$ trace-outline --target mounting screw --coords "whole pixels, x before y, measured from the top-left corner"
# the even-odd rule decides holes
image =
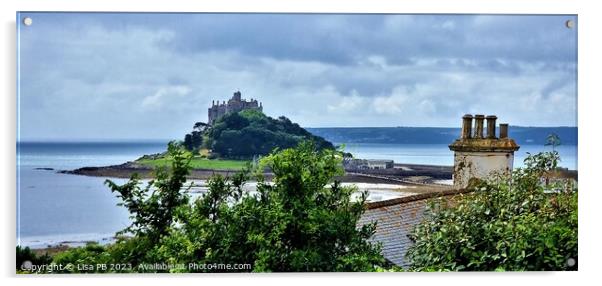
[[[567,20],[565,23],[566,27],[570,29],[574,27],[574,21],[572,20]]]
[[[568,258],[567,260],[567,264],[569,267],[573,267],[576,263],[575,259],[573,258]]]

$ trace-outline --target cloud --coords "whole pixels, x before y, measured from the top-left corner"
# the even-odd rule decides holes
[[[227,100],[235,90],[241,90],[244,98],[255,98],[263,102],[265,112],[272,116],[284,115],[306,127],[350,126],[458,126],[458,117],[467,112],[497,114],[500,120],[516,125],[576,125],[576,31],[563,26],[567,16],[379,15],[263,14],[173,14],[33,13],[35,25],[21,30],[20,54],[21,62],[21,135],[25,138],[180,138],[196,121],[205,121],[212,100]]]
[[[328,111],[332,113],[338,113],[347,115],[347,114],[360,111],[366,104],[366,99],[360,96],[357,91],[353,90],[352,91],[350,96],[346,96],[336,95],[340,99],[332,104],[327,105]]]
[[[163,107],[165,105],[169,105],[172,101],[176,101],[180,99],[173,97],[178,97],[186,95],[190,93],[190,89],[186,86],[174,86],[170,87],[163,87],[158,90],[152,95],[145,97],[142,101],[142,107],[154,109]]]

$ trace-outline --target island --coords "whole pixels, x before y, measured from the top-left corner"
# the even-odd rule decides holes
[[[194,155],[190,163],[192,169],[189,175],[190,179],[205,180],[216,174],[229,176],[248,166],[255,166],[260,159],[275,150],[280,150],[297,146],[302,141],[312,141],[318,149],[335,149],[334,144],[319,136],[313,134],[284,116],[273,118],[263,113],[263,105],[255,99],[246,100],[241,98],[241,94],[238,90],[227,102],[213,102],[207,113],[208,118],[207,123],[201,122],[194,123],[190,132],[186,134],[179,143]],[[361,183],[410,184],[423,185],[451,179],[452,173],[452,166],[437,166],[406,164],[396,164],[391,161],[356,159],[350,154],[341,151],[344,159],[343,164],[346,171],[345,175],[337,178],[341,182]],[[130,178],[135,172],[142,178],[153,178],[156,167],[169,167],[172,161],[164,151],[163,153],[145,155],[135,160],[118,165],[94,167],[85,167],[73,170],[61,170],[60,173],[105,177]],[[265,179],[271,179],[270,170],[264,170]]]

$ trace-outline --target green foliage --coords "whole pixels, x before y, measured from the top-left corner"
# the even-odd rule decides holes
[[[179,206],[188,204],[190,198],[182,192],[190,167],[191,154],[185,150],[179,145],[172,142],[168,146],[168,153],[172,161],[170,171],[165,167],[161,167],[156,170],[156,178],[148,182],[147,186],[143,188],[136,173],[125,185],[119,185],[110,180],[104,181],[122,201],[119,205],[126,207],[131,215],[132,225],[117,234],[133,234],[138,244],[129,251],[129,256],[124,258],[133,263],[143,261],[149,250],[158,243],[163,236],[167,235],[174,221],[174,213]]]
[[[294,149],[287,149],[262,159],[262,167],[269,167],[274,173],[273,183],[264,182],[261,172],[253,174],[258,181],[257,194],[250,194],[243,191],[243,187],[250,173],[240,173],[230,179],[215,175],[209,182],[209,191],[191,205],[181,207],[177,217],[182,227],[173,229],[169,237],[164,237],[158,258],[176,263],[245,263],[254,265],[253,271],[265,272],[278,271],[375,271],[375,266],[385,264],[379,248],[365,241],[374,233],[374,225],[367,225],[357,230],[356,224],[364,210],[365,194],[357,201],[351,201],[351,195],[356,189],[341,186],[338,182],[331,181],[334,176],[342,173],[340,155],[334,150],[318,151],[313,143],[304,143]]]
[[[537,270],[576,270],[578,265],[569,263],[569,259],[577,260],[577,189],[568,181],[557,181],[550,183],[545,179],[550,172],[555,170],[558,158],[557,152],[528,155],[525,161],[525,168],[516,169],[510,177],[497,177],[476,186],[474,191],[451,201],[441,199],[432,203],[425,221],[416,226],[411,236],[415,243],[407,255],[412,264],[412,269],[420,271],[510,271]]]
[[[555,147],[561,145],[561,141],[559,136],[555,133],[551,133],[547,136],[545,146],[552,146],[553,151],[555,151]]]
[[[62,270],[54,270],[55,272],[62,273],[91,273],[106,272],[106,270],[96,268],[96,264],[107,264],[112,262],[111,253],[107,252],[105,247],[95,243],[89,243],[84,247],[77,247],[61,253],[56,254],[53,258],[53,264],[67,265],[71,263],[72,267],[66,268]],[[87,265],[90,267],[83,267],[83,265]]]
[[[52,259],[47,253],[43,255],[39,256],[34,253],[29,247],[22,248],[21,246],[16,246],[16,269],[19,270],[25,261],[30,261],[34,265],[45,265],[50,263]]]
[[[266,155],[272,152],[275,148],[283,149],[295,147],[302,141],[307,140],[311,140],[315,142],[319,149],[329,148],[334,149],[333,145],[329,142],[320,137],[313,135],[295,123],[293,123],[287,118],[282,116],[277,119],[271,118],[256,110],[243,110],[242,112],[227,114],[219,118],[211,128],[206,129],[206,147],[211,149],[223,157],[232,158],[250,158],[256,155]]]
[[[193,132],[186,134],[183,143],[182,142],[183,147],[189,151],[194,152],[198,151],[202,147],[203,143],[203,135],[208,126],[206,123],[200,122],[196,122],[193,127]]]
[[[208,159],[197,157],[193,157],[190,162],[190,167],[193,169],[200,169],[223,170],[242,170],[250,161],[242,160]],[[168,156],[154,159],[141,159],[136,162],[140,164],[152,167],[168,167],[172,165],[172,158]]]
[[[231,177],[213,176],[208,182],[208,192],[190,203],[189,196],[181,191],[190,162],[190,155],[176,145],[170,144],[169,153],[173,159],[170,174],[159,172],[158,178],[143,189],[137,186],[141,183],[136,176],[120,186],[108,181],[112,191],[117,192],[132,215],[133,224],[122,232],[132,236],[119,239],[117,243],[108,247],[70,249],[54,259],[58,263],[125,263],[131,266],[130,272],[157,272],[152,269],[145,270],[141,265],[159,263],[186,265],[193,263],[197,265],[249,265],[253,268],[234,269],[206,268],[174,268],[160,271],[182,272],[251,271],[265,272],[276,271],[382,271],[385,264],[378,245],[373,245],[367,242],[374,232],[375,225],[366,225],[358,229],[357,222],[364,211],[365,193],[355,202],[350,196],[356,189],[342,186],[331,178],[342,173],[340,153],[332,149],[318,150],[312,142],[304,142],[294,149],[288,149],[273,153],[262,160],[256,171],[246,170]],[[252,177],[258,181],[257,192],[244,191],[244,185]],[[273,182],[266,182],[263,177],[263,168],[270,168],[274,175]]]

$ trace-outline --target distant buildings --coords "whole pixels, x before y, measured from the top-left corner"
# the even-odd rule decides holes
[[[362,159],[351,159],[346,161],[345,162],[345,169],[350,170],[373,170],[390,169],[394,168],[394,160],[384,160]]]
[[[216,120],[220,117],[226,114],[237,112],[248,109],[252,109],[260,111],[263,111],[262,107],[262,103],[254,99],[249,100],[249,101],[241,99],[241,93],[242,92],[238,91],[233,94],[232,98],[227,101],[228,102],[224,101],[220,104],[217,100],[217,105],[215,101],[212,102],[212,106],[208,110],[208,124],[213,125]]]

